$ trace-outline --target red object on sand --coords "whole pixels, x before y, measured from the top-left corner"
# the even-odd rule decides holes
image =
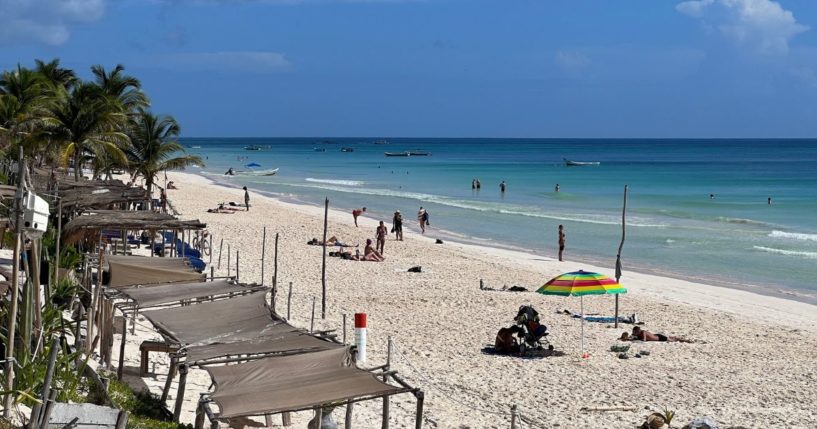
[[[367,317],[366,313],[355,313],[354,318],[355,328],[366,328],[367,326]]]

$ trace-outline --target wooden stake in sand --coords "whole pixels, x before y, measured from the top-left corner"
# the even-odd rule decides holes
[[[220,271],[221,263],[222,251],[224,242],[223,238],[220,239],[219,253],[217,265],[217,267]]]
[[[324,221],[323,240],[322,273],[322,301],[321,314],[322,319],[326,319],[326,250],[327,231],[328,225],[328,215],[329,201],[327,196],[325,202],[325,216]]]
[[[312,297],[312,308],[310,326],[310,332],[314,332],[314,327],[315,311],[315,307],[316,301],[315,297]]]
[[[231,253],[230,244],[228,243],[227,267],[227,277],[230,277],[231,269]]]
[[[266,239],[266,227],[264,227],[263,230],[262,246],[261,263],[261,284],[263,287],[265,276],[264,277],[265,272],[265,261]]]
[[[290,312],[292,293],[292,282],[289,282],[289,287],[287,301],[287,320],[290,320]]]
[[[240,253],[237,249],[236,256],[236,264],[235,268],[236,274],[236,281],[238,282],[240,281],[239,276],[239,253]]]
[[[274,272],[272,281],[273,283],[273,288],[275,289],[277,288],[278,270],[278,247],[279,235],[280,234],[276,233],[274,245]]]
[[[618,284],[622,274],[621,255],[626,235],[625,218],[627,202],[628,185],[625,185],[624,190],[624,199],[622,213],[622,236],[617,255],[615,271],[616,281]],[[615,294],[615,312],[614,327],[618,329],[619,303],[619,294]]]

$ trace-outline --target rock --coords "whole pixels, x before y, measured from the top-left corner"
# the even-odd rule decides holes
[[[717,422],[713,418],[709,417],[703,417],[701,418],[695,418],[689,423],[682,428],[684,429],[719,429]]]

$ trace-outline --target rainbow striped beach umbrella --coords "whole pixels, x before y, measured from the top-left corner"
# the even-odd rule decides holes
[[[584,325],[583,296],[588,295],[597,295],[626,293],[628,291],[615,280],[602,274],[580,270],[579,271],[571,272],[560,275],[552,279],[539,288],[536,292],[547,295],[570,296],[579,296],[581,309],[581,346],[582,356],[585,357],[584,350]]]

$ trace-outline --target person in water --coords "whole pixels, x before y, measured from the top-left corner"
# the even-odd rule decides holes
[[[227,171],[226,173],[225,171],[225,175],[234,175],[235,173],[234,169],[231,166]]]
[[[475,178],[473,179],[472,180],[472,184],[471,182],[472,190],[476,189],[476,178]]]
[[[563,254],[565,247],[565,235],[563,225],[559,225],[558,228],[558,242],[559,248],[558,257],[559,261],[563,261]]]
[[[557,183],[555,186],[555,192],[558,193],[560,192],[560,185]]]
[[[478,191],[481,187],[481,183],[479,179],[477,177],[476,182],[476,188]]]
[[[770,205],[772,204],[772,199],[773,198],[769,197],[767,199],[767,204]]]
[[[396,241],[403,241],[402,220],[402,216],[399,210],[394,213],[393,220],[393,225],[392,232],[396,233],[395,234]]]
[[[506,186],[505,181],[503,180],[499,185],[501,193],[505,194]]]
[[[362,207],[361,209],[354,209],[352,212],[354,220],[355,226],[358,227],[358,217],[364,213],[366,212],[366,207]]]
[[[382,256],[384,253],[384,249],[386,238],[388,231],[383,221],[380,221],[378,226],[376,230],[376,238],[377,242],[376,244],[376,248]]]
[[[655,334],[649,331],[641,329],[638,325],[632,328],[632,334],[628,334],[627,332],[623,332],[620,338],[623,341],[634,341],[638,340],[643,341],[670,342],[692,343],[693,341],[680,336],[670,336],[662,334]]]

